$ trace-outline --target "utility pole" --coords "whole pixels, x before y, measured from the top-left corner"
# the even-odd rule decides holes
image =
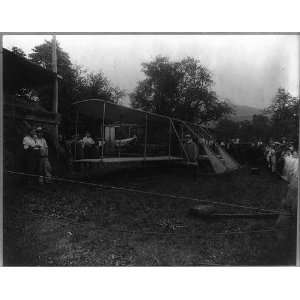
[[[58,112],[58,83],[57,64],[57,54],[56,37],[57,36],[53,35],[52,42],[52,70],[55,74],[54,82],[53,87],[53,95],[52,110],[57,116]],[[58,140],[58,124],[56,124],[55,127],[55,138],[57,142]]]

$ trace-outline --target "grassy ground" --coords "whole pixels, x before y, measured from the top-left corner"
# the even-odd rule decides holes
[[[284,245],[279,243],[274,232],[222,235],[215,234],[233,231],[248,231],[269,228],[274,225],[276,219],[224,219],[204,220],[190,215],[188,210],[197,203],[188,200],[172,199],[111,190],[69,183],[55,182],[50,185],[20,184],[8,174],[5,185],[5,212],[4,257],[6,265],[79,266],[175,266],[216,265],[291,265],[295,264],[294,247],[294,237],[287,235]],[[115,172],[105,176],[95,176],[84,179],[93,182],[140,189],[146,191],[174,194],[178,195],[273,209],[279,208],[281,200],[286,192],[286,183],[263,169],[259,175],[251,175],[249,169],[245,168],[234,173],[215,176],[199,175],[196,181],[188,170],[181,167],[173,168],[160,166],[146,169],[140,168]],[[219,207],[219,212],[235,210]],[[241,212],[250,212],[245,210],[237,210]]]

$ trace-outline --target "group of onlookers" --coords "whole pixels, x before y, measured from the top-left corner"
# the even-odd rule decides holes
[[[290,142],[290,143],[284,139],[280,142],[271,142],[265,146],[265,158],[267,165],[273,173],[279,174],[281,178],[288,182],[287,189],[285,196],[282,198],[281,207],[285,213],[279,215],[276,222],[276,226],[278,229],[278,238],[285,247],[285,242],[288,242],[289,236],[293,236],[295,233],[296,224],[295,217],[297,212],[298,194],[298,153],[295,144]]]
[[[27,135],[23,139],[24,163],[25,171],[30,174],[38,177],[38,183],[51,183],[52,169],[49,159],[49,151],[47,142],[44,136],[44,130],[40,125],[38,127],[31,128]],[[89,132],[86,132],[82,138],[77,138],[71,141],[65,140],[61,134],[59,133],[57,147],[56,149],[57,153],[56,157],[58,160],[58,173],[60,169],[64,169],[63,172],[71,169],[72,159],[76,158],[72,150],[72,144],[77,148],[77,158],[90,158],[94,156],[94,152],[99,153],[99,147],[102,146],[96,143]]]
[[[288,142],[283,138],[280,142],[270,141],[266,146],[263,142],[259,141],[252,143],[250,148],[261,149],[264,153],[265,160],[268,168],[274,173],[278,173],[285,180],[289,182],[292,176],[297,176],[298,170],[298,153],[293,144]],[[24,137],[23,142],[24,154],[26,170],[31,174],[35,175],[39,175],[39,183],[47,183],[51,181],[51,165],[48,156],[48,147],[42,127],[39,126],[30,130],[29,134]],[[68,143],[59,135],[59,154],[64,161],[68,161],[75,157],[84,158],[89,158],[94,157],[94,151],[98,153],[103,144],[96,143],[89,132],[87,131],[82,138],[76,138],[74,143],[78,153],[74,155],[71,150],[72,146],[72,143]],[[191,135],[187,134],[185,137],[184,149],[191,162],[196,162],[200,153],[198,145],[193,140]],[[222,147],[230,151],[231,147],[239,143],[239,138],[226,143],[222,141],[218,144]]]
[[[279,228],[278,235],[279,239],[285,239],[287,235],[286,229],[294,230],[294,224],[295,226],[294,217],[297,211],[298,187],[298,153],[294,144],[287,142],[285,139],[280,142],[271,142],[265,146],[265,158],[267,165],[273,173],[277,174],[283,179],[288,182],[286,195],[282,198],[281,208],[289,214],[291,215],[280,214],[276,222],[276,226]]]
[[[298,153],[293,143],[289,143],[285,140],[279,142],[271,142],[265,146],[265,159],[268,167],[273,173],[277,173],[285,180],[289,182],[292,176],[298,176]]]
[[[36,128],[32,128],[28,134],[23,138],[24,160],[25,164],[25,168],[28,173],[32,175],[38,175],[38,183],[51,183],[51,174],[52,170],[51,165],[48,158],[48,146],[43,133],[43,128],[39,126]]]
[[[84,135],[81,137],[77,135],[78,136],[73,136],[73,138],[69,141],[72,153],[72,157],[75,159],[92,158],[97,158],[99,157],[100,149],[102,145],[102,141],[97,141],[94,139],[89,131],[86,131]]]

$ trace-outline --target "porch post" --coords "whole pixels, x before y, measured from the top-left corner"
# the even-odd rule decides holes
[[[52,43],[52,70],[55,74],[55,76],[53,86],[53,95],[52,110],[56,115],[57,117],[58,111],[58,87],[57,60],[56,36],[54,35],[53,34]],[[55,127],[55,139],[57,143],[58,141],[58,124],[56,124]]]
[[[168,153],[169,159],[170,161],[171,153],[171,141],[172,131],[171,124],[171,120],[169,117],[169,136],[168,149]]]
[[[148,113],[146,113],[145,120],[145,131],[144,146],[144,160],[146,160],[147,152],[147,145],[148,129]]]
[[[101,155],[102,161],[104,157],[104,151],[105,135],[105,122],[106,106],[106,101],[104,101],[103,111],[102,116],[102,140]]]
[[[76,112],[75,127],[75,135],[74,150],[74,157],[76,161],[77,158],[77,143],[78,129],[78,125],[79,113],[78,108]]]

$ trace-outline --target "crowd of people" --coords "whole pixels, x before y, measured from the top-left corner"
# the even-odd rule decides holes
[[[290,182],[292,178],[298,176],[298,153],[294,143],[288,142],[284,137],[280,142],[271,140],[267,145],[260,141],[251,144],[251,150],[258,149],[259,151],[255,151],[256,156],[261,156],[257,153],[264,153],[264,158],[267,166],[272,172],[280,175],[282,179]],[[44,136],[43,127],[39,126],[31,129],[29,133],[24,137],[23,141],[25,168],[30,174],[39,175],[39,183],[47,183],[51,182],[52,172],[52,168],[49,159],[47,142]],[[88,130],[82,138],[77,138],[75,145],[77,149],[77,155],[72,154],[72,145],[63,139],[61,135],[59,137],[59,153],[64,162],[70,161],[72,157],[89,158],[94,156],[94,152],[99,152],[102,145],[94,140]],[[198,146],[193,140],[190,134],[186,134],[184,145],[185,151],[191,162],[197,162],[200,152]],[[231,154],[233,145],[239,144],[239,139],[226,143],[222,141],[217,143]]]
[[[267,166],[271,171],[271,172],[279,174],[281,178],[289,182],[294,176],[298,177],[298,153],[294,143],[288,142],[284,139],[279,142],[274,142],[272,141],[265,146],[265,152],[264,150],[265,159]]]
[[[272,141],[265,146],[264,154],[267,167],[272,171],[270,172],[277,174],[284,180],[288,182],[286,195],[283,198],[281,204],[281,208],[285,211],[291,214],[291,216],[280,214],[276,222],[276,226],[279,228],[278,235],[279,239],[283,241],[286,237],[285,229],[290,228],[292,233],[295,228],[295,224],[294,217],[297,213],[298,193],[298,153],[295,144],[291,142],[287,142],[286,139],[283,139],[279,142],[274,142]]]

